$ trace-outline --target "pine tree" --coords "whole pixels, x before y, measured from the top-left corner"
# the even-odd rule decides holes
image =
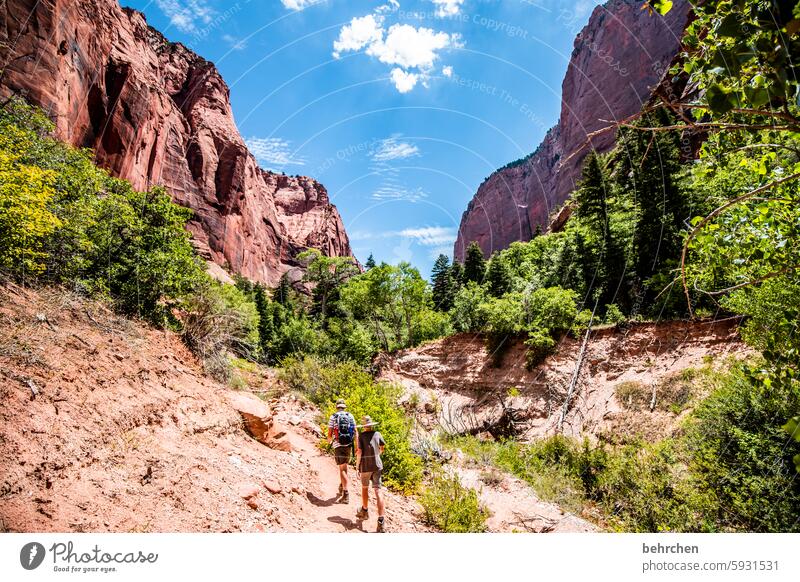
[[[451,267],[451,278],[453,283],[454,289],[454,296],[464,285],[464,269],[463,264],[455,260],[454,261]]]
[[[275,290],[273,296],[273,300],[277,303],[285,307],[289,305],[290,301],[291,285],[289,280],[288,273],[284,273],[279,282],[278,286]]]
[[[446,312],[452,308],[455,293],[455,285],[452,277],[453,275],[448,256],[440,254],[433,267],[432,272],[432,278],[433,286],[432,293],[435,309]]]
[[[374,259],[373,254],[370,254],[365,264],[365,270],[370,270],[376,267],[376,263]]]
[[[505,259],[498,253],[491,258],[487,272],[486,278],[488,283],[490,295],[499,298],[512,290],[513,278],[512,273]]]
[[[607,182],[599,159],[595,152],[591,152],[587,157],[582,172],[582,180],[579,188],[574,195],[578,205],[576,215],[587,223],[598,236],[599,240],[605,244],[609,235],[609,216],[607,200]]]
[[[464,264],[464,283],[472,281],[481,284],[485,281],[486,263],[483,252],[477,242],[473,241],[468,247]]]
[[[681,170],[680,159],[680,135],[674,132],[649,132],[630,130],[624,134],[625,156],[622,171],[617,173],[624,176],[622,186],[631,195],[637,210],[636,227],[634,235],[635,261],[635,273],[641,281],[646,280],[678,258],[681,247],[681,231],[684,227],[683,222],[689,213],[685,196],[680,187],[679,176]],[[661,110],[644,118],[641,123],[651,126],[671,124],[669,115]]]
[[[259,345],[261,353],[261,357],[264,362],[270,363],[270,349],[275,333],[273,306],[269,300],[263,286],[259,284],[255,286],[254,293],[254,300],[259,318],[258,330],[259,338]]]

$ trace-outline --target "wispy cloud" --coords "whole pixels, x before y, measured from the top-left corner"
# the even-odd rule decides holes
[[[379,141],[376,148],[370,154],[371,158],[378,162],[384,162],[401,159],[405,159],[419,155],[420,151],[417,146],[401,140],[399,136],[395,136]]]
[[[403,230],[398,233],[400,237],[412,239],[419,245],[432,247],[442,247],[445,245],[454,243],[457,236],[455,227],[429,226],[424,226],[426,227],[408,228]]]
[[[397,186],[387,183],[376,189],[372,194],[372,198],[379,201],[396,200],[402,200],[410,202],[417,202],[428,197],[428,195],[421,187],[413,188],[408,188],[401,186]]]
[[[306,160],[298,156],[293,152],[289,142],[280,138],[265,138],[251,137],[245,140],[248,148],[258,161],[269,169],[281,169],[288,166],[302,166],[306,164]]]
[[[206,4],[205,0],[156,0],[156,3],[162,12],[170,19],[170,23],[183,33],[195,33],[199,30],[198,25],[202,24],[206,25],[212,22],[214,13],[213,9]]]
[[[303,10],[309,6],[320,3],[325,0],[281,0],[281,2],[286,9],[292,10],[299,11]]]
[[[333,45],[333,58],[340,58],[342,53],[350,51],[354,52],[363,50],[368,55],[392,67],[390,77],[399,93],[407,93],[414,89],[420,81],[424,86],[442,50],[464,46],[460,36],[423,27],[417,27],[407,24],[394,24],[386,29],[384,14],[379,10],[374,13],[352,19],[349,24],[342,27],[338,36]]]
[[[436,6],[435,16],[442,18],[455,16],[459,14],[461,10],[461,6],[464,4],[465,0],[431,0]]]
[[[440,254],[449,254],[456,239],[457,233],[455,227],[433,226],[408,227],[398,231],[385,231],[377,233],[373,231],[361,230],[354,231],[349,235],[351,240],[358,241],[399,238],[424,247],[431,247],[431,252],[436,252],[436,256]]]
[[[233,50],[241,51],[247,49],[247,44],[244,40],[240,39],[228,34],[222,35],[222,40],[229,44]]]

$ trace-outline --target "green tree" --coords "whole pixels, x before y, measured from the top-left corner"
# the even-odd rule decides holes
[[[435,263],[432,270],[432,295],[434,307],[441,311],[448,311],[452,308],[455,292],[455,286],[448,257],[444,254],[440,254]]]
[[[510,269],[503,255],[497,252],[491,259],[487,270],[486,279],[488,286],[488,293],[494,297],[501,297],[512,290],[513,282],[513,277]]]
[[[621,168],[617,169],[618,187],[634,201],[636,212],[634,239],[635,257],[634,269],[640,280],[645,281],[661,269],[674,267],[680,254],[685,220],[690,216],[686,195],[681,189],[680,136],[673,132],[661,132],[649,133],[634,129],[621,131]],[[662,109],[644,117],[639,123],[665,127],[672,123],[669,115]]]
[[[20,163],[14,156],[0,150],[0,267],[13,271],[23,276],[36,276],[44,270],[46,257],[46,241],[62,223],[50,210],[49,206],[55,195],[54,187],[55,177],[53,172]]]
[[[282,306],[286,307],[290,306],[292,286],[287,272],[282,275],[276,288],[273,293],[273,300]]]
[[[373,254],[370,254],[365,264],[365,270],[369,270],[375,267],[376,265]]]
[[[584,164],[580,186],[575,192],[574,197],[577,203],[576,216],[583,220],[597,234],[597,238],[605,245],[609,232],[609,211],[608,206],[609,188],[599,157],[593,150],[587,157]]]
[[[274,308],[264,288],[261,284],[256,284],[253,291],[254,301],[259,318],[258,328],[259,346],[262,360],[268,363],[273,363],[270,356],[271,348],[275,334],[275,323]]]
[[[344,282],[358,273],[358,268],[354,260],[350,257],[330,257],[323,255],[318,249],[311,249],[298,255],[298,260],[306,269],[304,280],[313,284],[314,292],[315,306],[319,314],[320,320],[324,326],[328,312],[329,301],[333,295]]]
[[[456,260],[454,260],[451,267],[451,279],[453,283],[454,289],[454,293],[456,293],[462,288],[465,283],[464,278],[464,269],[463,264]]]
[[[486,263],[483,252],[477,242],[473,241],[469,245],[466,252],[466,256],[464,264],[464,284],[471,281],[480,284],[484,282],[486,271]]]

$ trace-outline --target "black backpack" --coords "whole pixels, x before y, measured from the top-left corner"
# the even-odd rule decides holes
[[[352,446],[355,426],[353,422],[350,419],[349,413],[344,412],[336,413],[337,435],[339,446]]]

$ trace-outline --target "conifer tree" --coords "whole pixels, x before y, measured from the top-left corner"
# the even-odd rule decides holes
[[[454,294],[458,292],[464,285],[464,269],[463,264],[455,260],[454,261],[451,267],[451,277],[454,287]]]
[[[481,285],[484,281],[486,270],[486,263],[483,252],[477,242],[473,241],[468,247],[464,264],[464,282],[465,284],[471,281]]]
[[[258,284],[254,290],[254,300],[259,318],[258,330],[259,338],[259,344],[262,360],[268,363],[270,362],[270,347],[273,340],[275,331],[273,307],[262,285]]]
[[[486,277],[488,284],[489,293],[493,296],[499,298],[511,291],[512,287],[513,279],[511,271],[506,261],[501,254],[497,253],[490,259]]]
[[[290,301],[291,284],[289,280],[288,273],[284,273],[279,282],[278,287],[274,290],[273,298],[275,302],[285,307],[289,305]]]
[[[452,307],[455,294],[455,285],[452,276],[453,274],[450,266],[449,259],[446,255],[440,254],[435,263],[432,270],[432,284],[433,282],[432,296],[435,308],[441,311],[449,311]]]
[[[376,267],[376,262],[375,262],[373,254],[370,254],[365,264],[365,270],[370,270]]]

